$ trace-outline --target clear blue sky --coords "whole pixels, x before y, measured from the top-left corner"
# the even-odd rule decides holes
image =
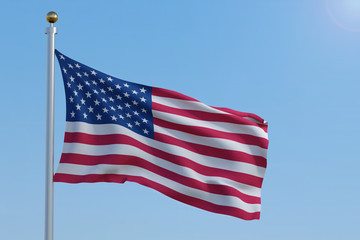
[[[46,64],[46,13],[52,9],[59,14],[56,48],[68,56],[104,72],[134,82],[176,90],[214,106],[233,108],[240,111],[256,113],[269,122],[269,139],[268,166],[262,191],[262,212],[260,221],[246,221],[197,209],[172,200],[153,190],[134,183],[118,184],[101,183],[95,184],[55,184],[55,239],[80,239],[95,240],[104,239],[175,240],[192,239],[313,240],[359,239],[358,228],[360,224],[359,152],[360,112],[360,0],[296,0],[250,1],[240,0],[108,1],[0,1],[1,102],[0,201],[0,239],[18,239],[37,240],[43,238],[44,204]],[[56,61],[56,95],[55,160],[56,166],[62,149],[65,120],[65,104],[63,87],[59,67]]]

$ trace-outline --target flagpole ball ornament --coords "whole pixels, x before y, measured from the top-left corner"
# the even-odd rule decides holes
[[[56,12],[52,11],[51,11],[49,12],[48,12],[46,16],[46,20],[50,23],[54,23],[57,22],[58,18],[58,16]]]

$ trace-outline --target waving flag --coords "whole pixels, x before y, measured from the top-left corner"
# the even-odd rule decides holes
[[[62,156],[54,178],[55,182],[79,183],[84,182],[111,182],[122,183],[129,181],[147,186],[181,202],[209,211],[241,218],[247,220],[260,219],[261,188],[265,171],[268,142],[266,122],[256,115],[223,108],[211,107],[195,99],[173,91],[134,83],[113,77],[73,60],[57,51],[56,55],[60,64],[66,95],[66,130]]]

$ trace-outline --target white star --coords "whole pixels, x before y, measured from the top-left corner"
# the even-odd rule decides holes
[[[100,89],[101,92],[105,94],[107,92],[103,89]]]
[[[88,91],[89,92],[85,93],[87,97],[87,98],[91,98],[91,93]]]
[[[134,100],[132,101],[133,105],[137,106],[138,104],[138,102]]]
[[[100,103],[97,99],[94,101],[95,105],[100,105]]]
[[[82,109],[81,108],[81,107],[78,103],[76,106],[77,111],[78,110]]]
[[[96,94],[99,94],[99,92],[95,89],[92,91]]]
[[[84,118],[85,118],[86,120],[88,115],[85,113],[83,113]]]
[[[116,89],[121,89],[121,86],[118,84],[115,85]]]
[[[83,105],[85,105],[85,100],[83,98],[80,100]]]
[[[74,102],[74,98],[72,97],[69,98],[70,102]]]
[[[102,116],[99,114],[96,115],[97,119],[97,120],[101,120]]]
[[[132,124],[129,123],[127,124],[129,128],[132,128],[133,127]]]
[[[76,68],[80,69],[80,65],[76,63],[75,66]]]
[[[131,114],[127,113],[126,112],[126,117],[131,118]]]
[[[59,55],[60,57],[60,59],[65,60],[65,57],[63,55]]]
[[[108,87],[108,91],[113,92],[113,89],[110,87]]]
[[[88,77],[90,75],[88,73],[84,72],[84,74],[83,72],[84,76]]]
[[[70,113],[72,118],[76,117],[75,116],[75,112],[73,111]]]
[[[143,93],[147,92],[146,91],[146,89],[144,87],[139,90]]]
[[[66,75],[67,74],[67,70],[64,68],[63,67],[63,71]]]
[[[75,78],[72,76],[70,76],[71,83],[72,82],[74,82]]]
[[[104,85],[105,81],[103,79],[99,79],[100,83],[103,83]]]
[[[140,126],[140,123],[137,121],[135,121],[135,125],[138,126]]]
[[[79,73],[77,73],[75,74],[79,77],[81,77],[83,76]]]
[[[116,95],[117,99],[121,100],[123,98],[119,95]]]
[[[109,97],[109,100],[112,102],[114,102],[114,99],[111,97]]]
[[[140,114],[136,111],[132,112],[134,113],[134,115],[138,116]]]
[[[92,75],[96,76],[97,73],[93,70],[91,72]]]
[[[91,82],[95,85],[97,85],[97,82],[94,80]]]
[[[75,90],[73,91],[75,96],[79,95],[77,94],[79,93]]]
[[[141,102],[146,102],[146,99],[143,97],[140,98]]]
[[[148,121],[148,120],[144,118],[143,117],[142,122],[147,123]]]
[[[70,64],[68,64],[69,68],[73,69],[74,67]]]
[[[112,82],[114,80],[110,77],[106,78],[108,79],[108,81]]]
[[[72,83],[68,82],[67,83],[68,88],[71,88],[71,84]]]
[[[134,90],[131,92],[136,95],[138,94],[138,92]]]
[[[144,113],[147,113],[147,110],[143,108],[140,110]]]
[[[130,108],[130,104],[129,103],[125,103],[125,106],[129,108]]]
[[[123,85],[128,88],[130,86],[126,83]]]
[[[85,84],[88,86],[90,86],[90,83],[87,81],[85,81]]]
[[[109,108],[114,111],[117,110],[112,106]]]
[[[121,110],[123,109],[123,107],[119,105],[117,105],[117,108]]]
[[[94,108],[92,108],[91,106],[88,108],[89,112],[93,112]]]
[[[143,129],[144,134],[148,135],[149,131],[145,129]]]
[[[124,94],[125,97],[129,97],[130,96],[126,91]]]
[[[101,98],[102,101],[106,103],[108,101],[104,98]]]
[[[117,115],[122,119],[123,119],[125,118],[121,115]]]
[[[83,86],[79,83],[78,87],[77,85],[78,89],[78,90],[82,90]]]
[[[108,111],[109,111],[106,107],[102,109],[104,113],[108,113]]]
[[[116,121],[118,119],[114,116],[111,116],[112,120]]]

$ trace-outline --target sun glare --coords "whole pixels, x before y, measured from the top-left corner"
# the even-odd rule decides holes
[[[331,18],[337,25],[346,30],[353,31],[360,31],[360,0],[326,0],[326,5],[328,13]]]

